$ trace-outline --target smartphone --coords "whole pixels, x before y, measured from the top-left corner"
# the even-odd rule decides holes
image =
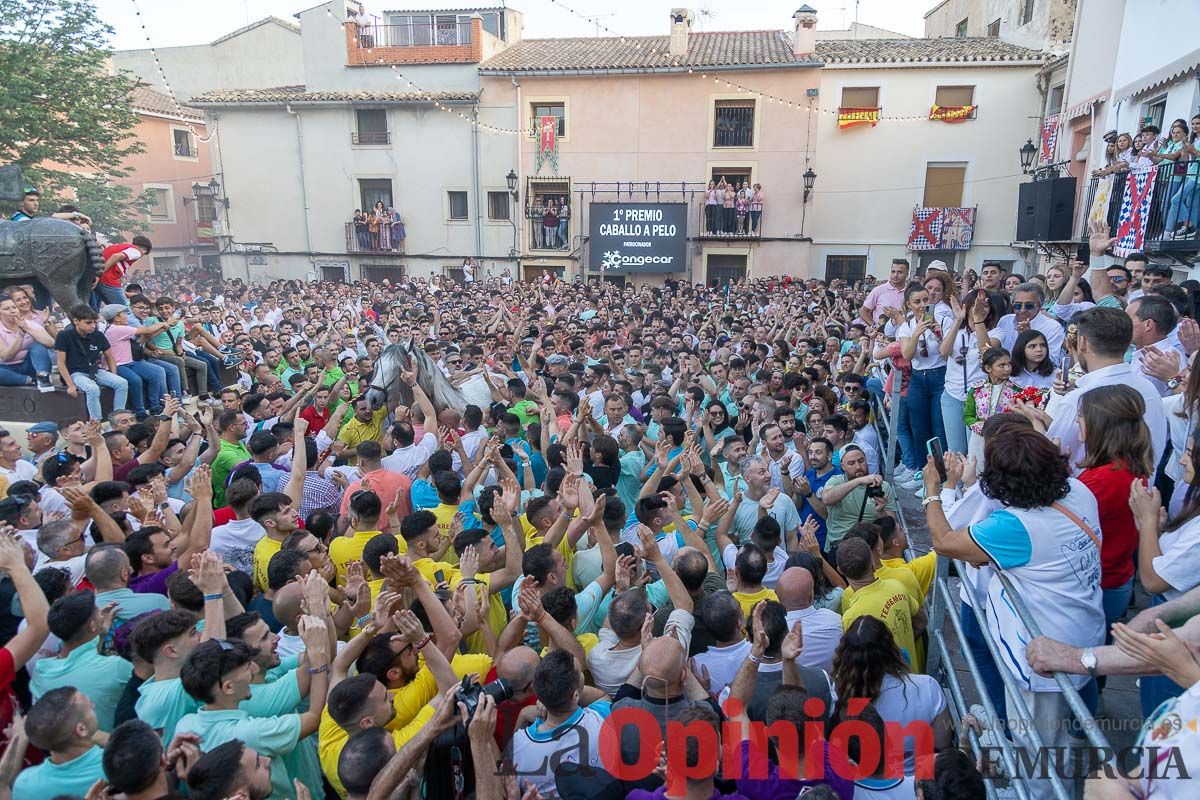
[[[1197,313],[1200,308],[1200,289],[1189,289],[1187,296],[1187,304],[1189,317],[1194,320],[1200,320]]]
[[[1090,260],[1091,256],[1090,251],[1090,247],[1088,243],[1080,243],[1077,248],[1076,256],[1076,260],[1080,261],[1086,264],[1090,264]]]
[[[945,482],[947,479],[947,475],[944,457],[944,451],[940,439],[933,437],[927,441],[926,445],[928,454],[933,458],[935,467],[938,473],[940,481]]]
[[[434,573],[435,583],[440,584],[445,582],[445,578],[444,571],[440,569],[436,569]]]
[[[1067,383],[1069,374],[1071,367],[1071,359],[1069,355],[1064,355],[1061,362],[1059,379],[1065,384]]]

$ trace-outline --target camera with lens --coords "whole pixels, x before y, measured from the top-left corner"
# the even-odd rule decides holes
[[[865,494],[866,498],[871,499],[876,499],[886,497],[882,486],[876,486],[870,485],[866,487]]]
[[[492,682],[482,685],[477,682],[473,682],[469,676],[463,678],[460,686],[456,693],[456,701],[465,707],[468,720],[472,719],[480,700],[484,694],[490,695],[497,704],[512,698],[514,693],[512,687],[506,680],[499,678]]]

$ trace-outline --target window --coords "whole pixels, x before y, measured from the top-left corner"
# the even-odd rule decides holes
[[[565,107],[563,103],[540,103],[532,105],[533,123],[530,127],[531,133],[535,139],[540,129],[539,121],[541,117],[552,116],[557,118],[557,133],[558,137],[566,136],[565,115]]]
[[[174,154],[178,157],[189,158],[196,158],[197,154],[190,131],[186,129],[172,129]]]
[[[387,43],[392,46],[415,46],[430,45],[432,41],[431,14],[412,14],[410,15],[393,15],[389,17],[390,27]]]
[[[928,164],[926,172],[923,203],[923,207],[936,208],[962,207],[962,203],[966,170],[966,164]]]
[[[488,208],[488,220],[502,220],[506,221],[510,220],[510,194],[506,191],[489,191],[487,194]]]
[[[197,222],[202,225],[207,225],[213,222],[216,218],[216,208],[213,195],[210,189],[206,186],[202,186],[200,190],[195,196],[196,206]]]
[[[448,203],[448,218],[451,220],[464,220],[468,219],[468,196],[466,191],[447,191]]]
[[[355,109],[357,131],[353,138],[353,144],[388,144],[389,138],[386,109]]]
[[[990,38],[995,38],[999,37],[1001,25],[1001,19],[997,19],[988,25],[987,32],[987,36]]]
[[[716,100],[715,106],[713,147],[753,147],[755,100]]]
[[[733,283],[745,277],[747,266],[747,256],[743,254],[710,253],[706,259],[708,284],[711,286],[720,287]]]
[[[1021,8],[1019,18],[1019,25],[1023,25],[1027,24],[1032,20],[1035,0],[1022,0]]]
[[[966,38],[968,35],[968,19],[965,18],[956,24],[955,37],[958,38]]]
[[[382,283],[385,279],[394,283],[404,280],[404,270],[402,266],[387,264],[361,264],[360,271],[362,280],[371,283]]]
[[[879,87],[843,87],[840,108],[879,108]]]
[[[1051,88],[1049,93],[1047,110],[1047,114],[1051,115],[1059,113],[1062,108],[1065,90],[1064,84],[1060,84]]]
[[[840,279],[851,283],[865,279],[866,273],[867,257],[863,255],[827,255],[826,260],[826,272],[825,279],[827,283],[835,279]]]
[[[381,202],[385,208],[393,206],[392,183],[391,179],[359,179],[359,185],[361,205],[362,210],[369,213],[374,209],[377,202]]]
[[[1167,97],[1165,95],[1145,103],[1142,124],[1152,124],[1162,129],[1164,120]]]
[[[939,106],[969,106],[974,104],[974,86],[937,86],[935,96],[935,104]]]
[[[723,179],[727,184],[740,185],[742,182],[751,183],[751,168],[747,167],[730,167],[726,168],[712,167],[711,180],[715,183],[720,183]]]
[[[166,188],[152,187],[145,190],[148,201],[147,205],[150,220],[161,222],[171,221],[174,215],[170,194],[170,190]]]

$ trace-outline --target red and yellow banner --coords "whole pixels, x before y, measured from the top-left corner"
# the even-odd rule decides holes
[[[961,122],[971,118],[975,111],[976,106],[972,105],[958,106],[941,106],[934,104],[929,114],[929,119],[935,121],[940,121],[952,123]]]
[[[841,129],[868,124],[874,128],[879,120],[880,108],[865,108],[839,107],[838,112],[838,127]]]

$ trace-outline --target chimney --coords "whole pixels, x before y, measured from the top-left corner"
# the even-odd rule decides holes
[[[815,53],[817,14],[816,10],[807,5],[803,5],[793,14],[794,26],[793,51],[795,56],[808,55]]]
[[[675,8],[670,11],[671,21],[669,44],[669,55],[673,57],[686,57],[688,50],[688,44],[690,28],[692,23],[692,14],[690,10],[683,8]]]

